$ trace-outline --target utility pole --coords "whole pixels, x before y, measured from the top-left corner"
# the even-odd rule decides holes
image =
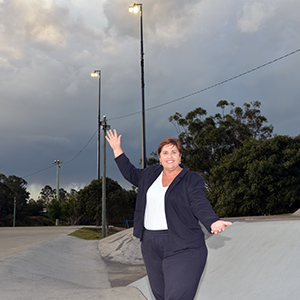
[[[15,227],[16,215],[16,197],[14,197],[14,207],[13,222],[13,227]]]
[[[59,193],[59,172],[60,164],[64,163],[59,160],[54,160],[53,164],[56,164],[57,165],[57,169],[56,184],[56,188],[57,200],[60,204]]]
[[[101,122],[103,131],[103,166],[102,185],[102,237],[106,237],[106,138],[105,140],[106,135],[106,131],[110,129],[110,127],[106,122],[106,116],[103,116],[103,121]]]
[[[53,164],[56,164],[57,165],[57,169],[56,184],[56,191],[57,199],[58,203],[60,203],[59,194],[59,172],[60,164],[64,163],[59,160],[54,160]],[[56,219],[56,225],[59,225],[59,219]]]

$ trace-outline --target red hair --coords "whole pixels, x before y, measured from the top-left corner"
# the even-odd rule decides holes
[[[159,156],[161,152],[163,147],[166,145],[170,145],[170,144],[176,147],[180,154],[182,154],[182,146],[181,142],[177,139],[171,138],[167,138],[163,140],[162,140],[158,147],[158,154]]]

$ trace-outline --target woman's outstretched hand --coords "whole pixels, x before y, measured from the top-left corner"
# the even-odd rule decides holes
[[[117,131],[114,129],[113,131],[111,130],[108,131],[106,136],[106,140],[107,140],[114,153],[114,156],[117,157],[123,153],[123,151],[121,147],[121,135],[118,136]]]
[[[215,222],[211,225],[211,233],[213,234],[217,234],[223,232],[225,230],[226,226],[228,226],[232,225],[232,223],[228,221],[224,221],[220,220]]]

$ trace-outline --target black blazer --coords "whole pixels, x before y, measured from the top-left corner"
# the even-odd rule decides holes
[[[195,172],[188,171],[184,165],[180,165],[183,169],[173,181],[167,190],[165,196],[165,210],[170,240],[173,251],[176,251],[188,248],[202,247],[205,243],[204,234],[198,222],[198,219],[210,233],[210,225],[219,219],[213,210],[210,203],[206,198],[206,192],[203,177]],[[138,191],[134,216],[134,235],[142,240],[144,228],[144,218],[146,202],[146,194],[148,189],[161,173],[164,167],[158,165],[150,166],[144,169],[135,168],[124,153],[115,159],[120,171],[126,180],[138,188]]]

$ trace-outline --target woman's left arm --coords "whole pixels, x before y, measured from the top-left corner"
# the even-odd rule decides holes
[[[225,230],[226,226],[228,226],[232,225],[232,222],[220,220],[217,221],[213,223],[212,222],[211,229],[211,233],[213,234],[217,234],[223,232]]]
[[[189,181],[189,190],[188,194],[190,205],[194,214],[198,219],[205,226],[207,230],[214,234],[217,234],[225,230],[225,227],[233,224],[230,222],[222,221],[215,213],[210,203],[206,197],[206,190],[204,182],[204,178],[198,174],[194,172],[190,172]]]

